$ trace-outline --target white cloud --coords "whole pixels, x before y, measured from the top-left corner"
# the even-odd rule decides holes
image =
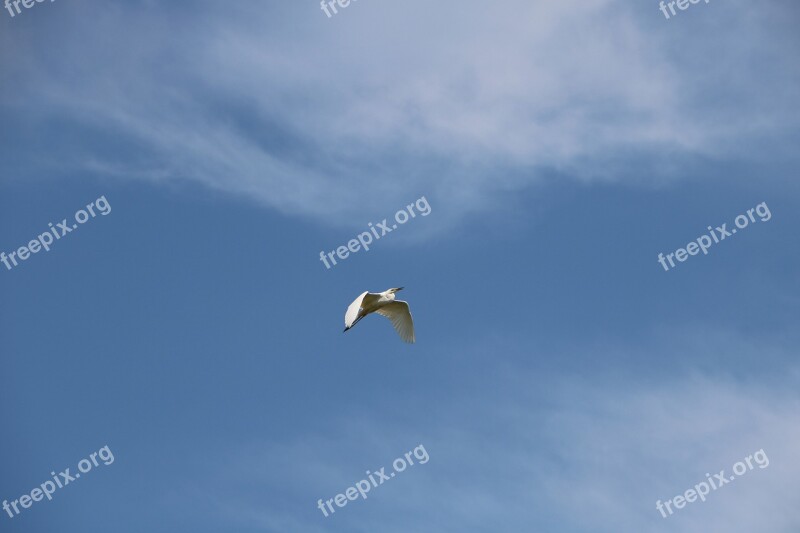
[[[762,368],[746,379],[706,373],[663,372],[663,379],[636,378],[643,371],[619,368],[620,357],[590,348],[596,357],[609,359],[609,371],[580,376],[549,371],[513,369],[505,377],[491,376],[492,386],[465,385],[433,400],[429,392],[417,391],[407,397],[392,397],[404,416],[389,416],[384,408],[330,420],[328,426],[238,447],[219,455],[232,458],[222,462],[203,485],[214,502],[211,513],[217,520],[282,530],[274,524],[291,524],[294,529],[397,533],[405,531],[591,531],[612,533],[738,531],[791,532],[800,518],[793,501],[800,488],[800,399],[797,368],[778,373]],[[315,506],[318,498],[332,498],[362,478],[365,470],[388,466],[393,459],[422,442],[431,458],[427,464],[414,466],[371,493],[367,501],[357,500],[326,519]],[[768,468],[757,468],[664,520],[656,509],[656,500],[669,500],[723,469],[730,475],[733,464],[763,449],[770,461]],[[745,346],[741,355],[772,361],[785,360],[783,347]],[[682,357],[700,359],[708,351],[703,343],[682,347]],[[639,348],[639,357],[655,362],[665,359],[656,350]]]
[[[783,14],[778,6],[756,6],[742,1],[700,6],[682,20],[662,21],[655,5],[649,11],[615,0],[536,2],[516,0],[489,7],[481,2],[362,2],[328,20],[314,3],[264,9],[264,5],[198,4],[191,13],[96,4],[92,17],[73,16],[60,24],[59,47],[63,66],[41,65],[34,89],[18,87],[12,98],[34,116],[70,118],[130,144],[125,156],[110,156],[85,145],[71,163],[117,174],[161,180],[190,180],[247,197],[284,212],[364,225],[348,214],[367,205],[366,218],[386,214],[408,199],[424,194],[441,205],[440,216],[455,217],[490,206],[498,195],[530,186],[546,168],[586,179],[647,181],[675,173],[676,156],[740,157],[742,143],[796,127],[796,98],[787,89],[798,76],[798,66],[780,48],[796,40],[771,23]],[[716,43],[707,44],[709,26],[714,26]],[[631,169],[631,157],[648,162]],[[183,19],[179,29],[168,20]]]

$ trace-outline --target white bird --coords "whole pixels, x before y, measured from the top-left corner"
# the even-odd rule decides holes
[[[380,293],[371,293],[366,291],[360,295],[348,306],[345,316],[345,332],[351,328],[364,317],[374,312],[390,319],[396,331],[403,341],[414,344],[415,340],[413,321],[407,302],[395,299],[395,293],[404,287],[399,288],[392,288]]]

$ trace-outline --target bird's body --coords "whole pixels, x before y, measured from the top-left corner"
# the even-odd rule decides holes
[[[381,293],[371,293],[366,291],[357,297],[348,307],[345,316],[345,332],[351,328],[364,317],[372,313],[377,313],[390,319],[399,336],[406,342],[415,343],[413,320],[407,302],[396,300],[395,293],[403,288],[391,288]]]

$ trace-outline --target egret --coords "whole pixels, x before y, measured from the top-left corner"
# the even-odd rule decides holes
[[[375,312],[387,318],[391,321],[394,328],[403,341],[410,343],[415,343],[414,326],[408,303],[395,299],[395,293],[403,289],[404,288],[392,288],[380,293],[372,293],[365,291],[360,295],[348,306],[345,316],[345,332],[350,329],[363,318],[369,314]]]

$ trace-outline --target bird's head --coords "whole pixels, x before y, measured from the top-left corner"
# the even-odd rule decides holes
[[[404,287],[400,287],[398,288],[394,288],[390,289],[390,292],[393,294],[399,291],[404,289]]]

